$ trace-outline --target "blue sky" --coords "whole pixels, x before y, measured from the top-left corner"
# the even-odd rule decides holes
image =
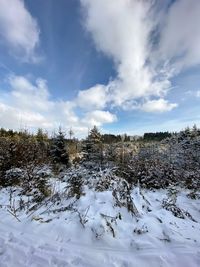
[[[95,123],[103,132],[118,133],[140,134],[151,131],[174,131],[182,129],[195,123],[199,126],[200,116],[200,50],[200,2],[195,0],[157,1],[122,0],[48,0],[44,1],[36,0],[0,0],[0,127],[17,129],[27,126],[31,131],[41,127],[51,132],[60,125],[66,130],[72,127],[77,136],[84,136]]]

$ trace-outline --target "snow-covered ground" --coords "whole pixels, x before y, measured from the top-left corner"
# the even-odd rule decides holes
[[[126,207],[119,207],[111,190],[98,192],[86,183],[83,187],[80,198],[68,197],[66,186],[68,182],[64,179],[52,182],[54,190],[54,197],[49,198],[33,208],[31,203],[25,210],[15,211],[19,205],[20,198],[26,203],[30,197],[19,196],[20,188],[16,188],[10,200],[10,188],[0,190],[0,267],[18,267],[33,266],[37,267],[56,266],[77,266],[94,267],[106,266],[111,267],[146,266],[150,267],[165,266],[196,267],[200,266],[200,199],[191,199],[186,195],[190,192],[179,188],[177,192],[166,190],[159,190],[153,191],[135,188],[131,192],[131,196],[137,211],[135,215],[128,211]],[[177,210],[171,203],[176,203]],[[174,216],[177,212],[178,217]]]

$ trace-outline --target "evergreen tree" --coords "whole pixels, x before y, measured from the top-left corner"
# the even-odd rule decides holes
[[[84,149],[86,153],[86,160],[91,161],[95,163],[100,163],[100,165],[102,165],[103,159],[103,145],[101,135],[97,127],[95,125],[91,130],[89,134],[87,139],[86,140]]]
[[[88,137],[88,140],[93,143],[100,143],[101,141],[101,135],[97,127],[95,125],[91,130]]]
[[[35,136],[37,141],[41,143],[44,142],[48,141],[48,137],[47,133],[44,132],[42,128],[38,128],[36,135],[37,136]]]
[[[64,133],[62,131],[60,127],[57,135],[53,138],[52,142],[51,151],[51,155],[54,163],[60,163],[66,165],[70,164],[69,163],[69,156],[66,148],[65,139]]]

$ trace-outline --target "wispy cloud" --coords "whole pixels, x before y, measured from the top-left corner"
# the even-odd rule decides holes
[[[161,58],[162,58],[167,65],[177,73],[181,71],[186,68],[194,66],[200,63],[200,51],[199,47],[200,43],[200,30],[199,26],[200,20],[200,1],[192,0],[176,0],[171,6],[166,14],[163,19],[163,25],[161,33],[159,48]]]
[[[197,98],[200,98],[200,90],[189,90],[185,92],[185,95]]]
[[[36,53],[36,49],[39,44],[39,38],[40,32],[38,24],[36,20],[31,15],[26,8],[23,0],[0,0],[0,33],[1,41],[5,42],[8,47],[11,54],[23,61],[28,61],[35,62],[39,60],[39,58]]]
[[[162,7],[158,1],[122,0],[113,1],[101,0],[80,0],[84,11],[84,27],[90,32],[97,50],[101,51],[113,59],[117,73],[117,77],[104,86],[105,99],[101,101],[108,105],[117,106],[127,109],[140,108],[142,103],[146,101],[142,109],[148,112],[155,111],[168,111],[178,106],[164,99],[171,88],[171,78],[178,74],[184,69],[200,63],[200,30],[199,26],[200,8],[200,2],[195,0],[178,0],[170,5],[170,1],[166,1]],[[185,18],[190,14],[189,21]],[[95,90],[99,91],[99,84]],[[89,92],[90,89],[85,92]]]

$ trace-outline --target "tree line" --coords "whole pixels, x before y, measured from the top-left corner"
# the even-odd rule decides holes
[[[124,177],[132,184],[139,182],[144,185],[161,187],[165,186],[171,182],[184,181],[194,181],[199,185],[200,169],[200,131],[195,125],[192,129],[188,128],[181,132],[172,134],[164,133],[157,133],[149,139],[137,142],[130,142],[124,137],[112,135],[102,135],[96,126],[94,126],[87,137],[80,142],[76,139],[66,139],[65,134],[61,128],[50,138],[42,129],[38,129],[37,134],[31,134],[27,131],[0,130],[0,186],[16,185],[21,184],[26,190],[30,190],[35,186],[45,195],[49,191],[45,191],[45,186],[48,181],[39,171],[45,166],[49,166],[55,173],[59,173],[63,169],[67,168],[74,164],[81,164],[87,168],[96,169],[101,169],[109,167],[116,167],[117,175]],[[152,138],[156,138],[156,142],[150,142]]]

